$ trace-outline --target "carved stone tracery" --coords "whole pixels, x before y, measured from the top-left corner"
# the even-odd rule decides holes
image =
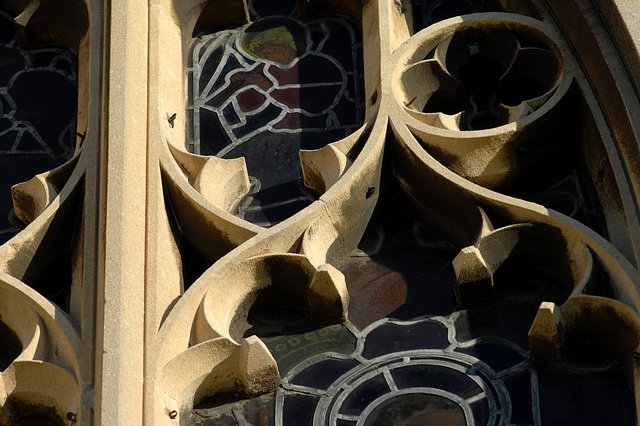
[[[8,58],[36,62],[27,49],[55,44],[76,50],[80,61],[77,75],[70,52],[52,49],[46,63],[10,74],[49,71],[79,94],[78,131],[65,116],[51,141],[37,125],[21,118],[12,91],[20,77],[11,77],[1,93],[6,135],[15,132],[9,156],[27,133],[68,163],[49,171],[43,170],[13,188],[15,216],[27,226],[0,248],[0,404],[0,425],[40,421],[50,424],[127,424],[162,424],[251,421],[250,415],[263,412],[277,424],[387,424],[412,411],[414,420],[446,419],[451,424],[540,424],[567,419],[548,401],[563,399],[565,386],[588,400],[590,389],[609,389],[618,406],[579,407],[594,418],[637,423],[637,355],[640,345],[637,178],[632,167],[637,161],[634,101],[631,67],[602,47],[617,39],[590,31],[586,37],[602,45],[592,55],[576,35],[595,19],[613,19],[598,14],[598,3],[585,0],[520,2],[456,0],[410,1],[182,1],[133,4],[120,1],[103,10],[101,2],[2,2],[16,17],[17,38],[2,47]],[[267,221],[245,220],[260,191],[249,161],[251,137],[277,151],[280,135],[300,137],[283,156],[293,173],[275,184],[289,183],[304,203]],[[197,149],[209,124],[199,114],[215,116],[231,141],[209,151]],[[278,112],[255,129],[242,129],[269,107]],[[248,152],[223,159],[225,152],[244,145]],[[121,36],[132,42],[124,52],[116,46]],[[284,191],[274,205],[291,201]],[[136,22],[131,9],[148,15]],[[343,38],[328,51],[340,30]],[[625,114],[609,107],[624,104]]]

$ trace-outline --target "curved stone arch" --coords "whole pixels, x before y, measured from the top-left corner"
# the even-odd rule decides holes
[[[216,121],[216,117],[221,120],[220,125],[224,127],[227,135],[232,143],[223,150],[232,149],[240,149],[240,153],[244,152],[240,145],[251,140],[265,139],[265,145],[271,145],[267,142],[275,138],[280,138],[279,143],[283,145],[282,151],[299,150],[294,148],[302,142],[304,132],[310,132],[304,139],[309,141],[319,138],[319,130],[314,128],[326,117],[318,116],[314,125],[301,123],[304,117],[317,117],[300,106],[290,108],[284,100],[276,100],[277,96],[270,94],[272,89],[283,96],[287,90],[291,91],[299,77],[301,84],[304,73],[301,64],[299,72],[297,59],[302,60],[307,55],[317,60],[321,59],[327,63],[338,64],[338,61],[322,50],[323,41],[312,49],[310,39],[311,27],[306,27],[307,19],[322,17],[329,14],[339,16],[350,16],[355,21],[361,21],[361,6],[355,2],[342,3],[338,2],[334,4],[298,2],[296,18],[292,16],[283,22],[307,34],[304,42],[300,42],[305,46],[296,58],[290,63],[279,63],[275,60],[264,59],[258,59],[257,67],[242,68],[235,69],[227,74],[244,79],[244,74],[251,74],[246,81],[252,81],[256,78],[269,79],[265,84],[270,85],[267,96],[267,103],[280,111],[278,117],[267,124],[238,139],[235,134],[237,130],[232,130],[221,112],[222,108],[213,107],[217,111],[214,117],[206,118],[210,121]],[[362,126],[361,88],[361,79],[359,68],[346,72],[341,63],[338,68],[342,78],[341,87],[336,98],[323,114],[328,113],[327,124],[332,114],[337,117],[333,110],[339,98],[346,103],[352,102],[355,109],[355,122],[350,122],[348,117],[345,123],[335,128],[330,140],[323,140],[323,144],[330,144],[320,149],[314,149],[322,145],[315,141],[306,149],[299,149],[301,165],[303,170],[305,186],[318,193],[314,194],[307,190],[301,190],[297,198],[292,196],[291,200],[270,200],[275,205],[290,203],[312,202],[315,195],[320,195],[342,175],[354,159],[357,151],[354,147],[363,143],[356,134],[367,132],[366,126]],[[187,140],[186,145],[189,151],[200,155],[200,142],[203,137],[198,136],[201,124],[205,119],[200,119],[200,114],[211,114],[211,107],[204,108],[201,104],[206,94],[201,95],[200,90],[196,88],[200,81],[200,73],[212,47],[218,47],[217,40],[206,38],[197,43],[195,36],[204,32],[214,35],[216,31],[233,28],[231,36],[234,40],[239,36],[242,26],[250,23],[249,6],[245,1],[226,3],[222,6],[216,2],[181,5],[178,14],[183,21],[182,30],[183,41],[190,40],[194,42],[188,46],[190,54],[194,57],[187,59],[187,83],[189,104],[187,109],[186,122]],[[219,161],[211,157],[206,167],[202,164],[202,160],[185,153],[179,137],[177,140],[170,140],[169,145],[175,159],[187,173],[189,179],[197,190],[203,194],[207,193],[210,200],[223,200],[222,205],[217,206],[228,212],[239,210],[239,214],[244,214],[244,210],[251,201],[256,193],[260,193],[260,180],[256,178],[250,182],[247,173],[244,169],[246,163],[253,175],[260,162],[253,158],[249,158],[243,163],[240,158],[232,161]],[[236,110],[243,107],[237,105],[239,101],[234,96],[245,87],[252,84],[246,82],[241,84],[241,89],[231,85],[217,95],[216,99],[223,95],[228,96],[223,101],[230,99]],[[266,67],[283,72],[289,72],[290,76],[281,78],[294,80],[282,84],[287,89],[278,90],[281,84],[271,71],[266,71]],[[346,21],[336,21],[329,24],[338,27],[344,24],[343,32],[350,32],[355,39],[350,44],[347,40],[346,45],[355,43],[357,46],[359,37],[353,34],[357,28],[351,28]],[[323,31],[326,39],[333,29],[326,28],[327,23],[313,20],[308,23],[315,23],[314,31]],[[243,127],[251,128],[253,124],[249,125],[245,123],[254,113],[259,112],[261,108],[254,110],[241,112]],[[182,122],[176,122],[180,112],[171,114],[167,113],[169,119],[169,127],[173,129],[177,123],[181,127]],[[235,41],[224,46],[225,52],[232,51],[231,55],[242,54],[234,50],[237,44]],[[217,194],[205,186],[208,180],[210,187],[217,186],[222,187],[227,194]],[[346,48],[345,53],[354,54],[352,67],[361,62],[356,54]],[[284,182],[277,180],[268,184],[277,186],[292,183],[288,181]],[[310,90],[307,86],[314,87],[314,83],[307,82],[299,90]],[[230,186],[227,181],[230,175],[237,181],[235,185]],[[192,24],[195,29],[191,36],[186,36]],[[273,176],[287,174],[278,168],[278,173],[273,172]],[[210,155],[224,155],[221,150],[220,154],[207,151],[203,151]],[[298,159],[286,157],[286,161],[295,163]],[[246,57],[244,61],[252,62],[249,58],[259,58],[251,55]],[[204,43],[205,48],[202,53],[197,48]],[[296,114],[301,122],[295,127]],[[183,42],[183,55],[187,50],[187,46]],[[193,24],[193,18],[196,14],[199,20]],[[250,25],[257,25],[262,18],[258,17],[255,23]],[[264,65],[266,73],[257,69]],[[329,83],[319,80],[318,86]],[[283,124],[288,117],[292,123]],[[272,176],[267,177],[267,181],[276,179]],[[206,145],[207,149],[220,149]],[[204,174],[208,175],[208,179],[201,179]],[[295,12],[295,2],[290,5]],[[210,80],[206,87],[210,86],[214,82]],[[345,91],[345,85],[349,85],[349,91]],[[285,219],[278,217],[275,223]],[[287,192],[296,192],[291,187]],[[200,64],[201,54],[205,56]],[[341,136],[335,133],[345,131]],[[216,183],[220,181],[224,181],[220,186]],[[312,74],[313,69],[306,71]],[[213,137],[209,135],[207,142]],[[229,94],[227,89],[233,89]],[[245,130],[239,129],[240,134]],[[282,124],[282,128],[275,128]],[[248,220],[254,222],[259,219]],[[267,64],[260,65],[261,61]],[[259,32],[264,30],[254,29]],[[222,37],[227,33],[222,32]],[[246,30],[254,28],[250,26]],[[351,113],[345,113],[346,117]],[[269,173],[263,172],[265,176]],[[234,74],[238,70],[238,75]],[[258,208],[261,204],[257,203]]]
[[[14,292],[6,300],[36,314],[23,316],[18,323],[8,325],[14,330],[35,326],[38,331],[22,353],[5,372],[2,402],[3,407],[2,422],[30,421],[46,417],[55,422],[66,422],[89,418],[93,395],[94,357],[88,355],[95,342],[94,289],[88,283],[92,276],[90,256],[91,237],[84,232],[92,226],[86,208],[92,204],[92,189],[96,182],[95,159],[98,148],[96,141],[99,133],[96,106],[100,102],[97,57],[102,48],[102,41],[93,37],[101,24],[90,22],[90,10],[96,13],[98,2],[68,1],[8,1],[0,2],[3,11],[16,16],[13,22],[16,31],[18,47],[28,52],[44,52],[55,48],[75,57],[65,72],[73,75],[77,92],[72,121],[77,124],[77,129],[68,129],[71,149],[64,163],[48,171],[43,170],[28,181],[17,184],[12,191],[16,216],[27,226],[12,239],[0,247],[3,293]]]
[[[81,347],[81,338],[63,311],[49,302],[32,289],[12,277],[3,274],[0,284],[3,302],[1,309],[3,325],[15,332],[21,346],[18,356],[0,373],[2,385],[2,408],[0,414],[2,422],[28,421],[30,415],[43,416],[52,421],[67,418],[67,412],[77,416],[81,410],[82,386],[83,382],[77,355]]]
[[[180,229],[185,238],[185,244],[192,246],[199,255],[207,259],[208,265],[263,229],[230,214],[239,201],[246,196],[249,186],[245,164],[242,159],[227,160],[191,154],[185,150],[186,117],[183,113],[186,96],[180,89],[188,87],[181,65],[186,66],[193,41],[193,29],[198,19],[225,19],[238,15],[247,16],[245,2],[225,2],[225,7],[236,8],[234,13],[208,15],[207,10],[213,10],[218,6],[217,2],[192,1],[188,2],[164,2],[151,13],[169,13],[176,18],[157,28],[150,28],[160,36],[152,38],[152,47],[158,47],[151,59],[163,64],[161,73],[152,65],[151,71],[162,89],[158,103],[153,104],[157,109],[150,110],[150,119],[158,124],[150,127],[151,139],[157,141],[161,167],[161,177],[164,190],[163,201],[171,216],[176,218],[172,229]],[[354,134],[318,150],[300,151],[305,184],[322,195],[335,185],[347,171],[370,135],[375,120],[371,119]],[[225,243],[214,248],[207,248],[214,235],[221,235]],[[237,27],[239,22],[231,22],[212,25],[216,28]],[[181,43],[155,44],[158,39],[175,40],[179,38]],[[202,225],[200,232],[188,219],[192,218]],[[359,2],[348,2],[358,6],[346,8],[360,10]],[[177,63],[175,57],[184,57],[184,64]],[[183,282],[182,287],[187,288],[192,282]],[[336,2],[334,6],[341,10],[345,8]],[[319,10],[314,14],[319,15],[326,13]]]
[[[68,2],[45,3],[35,2],[3,2],[2,6],[19,15],[13,22],[17,30],[19,48],[40,52],[48,46],[63,47],[74,52],[76,59],[67,65],[73,69],[60,71],[64,75],[70,75],[76,88],[80,114],[76,108],[70,123],[75,124],[78,116],[83,117],[83,133],[70,131],[71,152],[62,159],[63,163],[51,170],[42,172],[28,181],[16,184],[12,189],[15,216],[28,227],[17,237],[0,249],[4,271],[32,286],[52,263],[67,250],[57,250],[56,245],[72,237],[75,232],[69,229],[69,225],[77,220],[85,197],[85,168],[91,167],[93,148],[84,156],[82,146],[87,134],[87,128],[90,105],[86,95],[94,89],[89,76],[91,50],[89,38],[89,25],[88,6],[85,2],[72,0]],[[71,300],[61,304],[61,300],[55,300],[63,309],[76,311],[74,315],[78,321],[82,314],[78,310],[84,296],[83,285],[75,279],[75,284],[67,283],[70,288],[75,287],[76,296],[71,296]],[[53,65],[46,67],[41,65],[34,68],[35,72],[59,72]],[[75,256],[82,256],[82,244],[75,241]],[[82,274],[79,269],[73,272],[78,277]],[[78,61],[77,57],[83,57],[84,61]],[[70,305],[77,305],[73,310]]]
[[[565,296],[570,293],[568,307],[584,294],[594,291],[588,278],[594,263],[603,269],[613,289],[613,297],[631,306],[634,313],[638,310],[637,272],[629,259],[624,259],[617,247],[594,231],[561,213],[488,189],[453,172],[426,152],[419,139],[406,123],[415,124],[403,109],[412,98],[394,99],[390,76],[397,61],[389,60],[389,52],[395,51],[404,41],[389,24],[376,33],[378,45],[390,50],[377,54],[387,61],[373,69],[380,72],[381,81],[373,81],[379,95],[369,106],[380,106],[382,113],[374,118],[363,149],[353,162],[338,172],[342,158],[333,150],[321,154],[331,159],[332,168],[323,173],[310,167],[310,179],[326,191],[317,204],[272,230],[249,232],[200,276],[183,295],[175,285],[171,290],[176,301],[169,306],[159,322],[158,346],[161,350],[152,369],[168,391],[155,414],[173,419],[194,401],[210,393],[230,390],[226,381],[215,382],[216,375],[232,364],[234,373],[240,376],[242,369],[230,358],[239,359],[248,339],[242,340],[237,331],[231,334],[227,310],[223,319],[215,317],[224,301],[216,298],[220,289],[238,280],[228,280],[238,266],[252,263],[248,260],[267,253],[285,256],[305,255],[313,266],[337,262],[354,247],[369,219],[372,205],[378,197],[379,179],[384,144],[392,145],[397,163],[405,167],[399,173],[410,197],[414,197],[422,218],[435,218],[436,223],[443,224],[458,248],[491,250],[492,243],[502,235],[520,232],[509,228],[531,223],[536,230],[552,228],[552,238],[556,254],[569,250],[568,262],[584,262],[585,271],[578,270],[563,286]],[[157,144],[163,177],[172,180],[173,192],[184,196],[186,203],[217,217],[226,215],[231,200],[218,194],[208,197],[199,192],[219,163],[179,152],[184,124],[180,122],[180,109],[164,107],[180,105],[179,99],[168,95],[156,98],[158,109],[150,112],[151,139]],[[369,12],[386,23],[403,26],[394,4],[371,1]],[[170,78],[178,77],[177,68],[170,64],[166,75],[157,74],[158,80],[172,88]],[[189,14],[192,24],[203,3],[184,4],[185,16]],[[510,251],[499,251],[489,271],[494,273]],[[425,181],[438,187],[436,201],[429,199]],[[242,180],[242,167],[236,163],[229,181]],[[242,285],[256,284],[249,272],[240,280]],[[181,34],[183,44],[193,34],[183,25]],[[191,370],[189,366],[204,358],[208,364]],[[534,258],[544,251],[544,238],[535,250]],[[437,211],[428,201],[446,206]],[[164,47],[155,52],[165,60]],[[180,273],[173,270],[172,278],[178,282]],[[245,287],[240,293],[241,299],[249,293]],[[173,250],[171,261],[180,255]],[[191,183],[201,185],[197,192]],[[231,312],[238,308],[238,304],[232,304]],[[154,28],[162,33],[167,28]],[[217,333],[211,323],[220,328]]]

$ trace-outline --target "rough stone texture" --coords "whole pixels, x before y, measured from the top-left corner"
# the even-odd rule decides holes
[[[278,384],[278,366],[259,337],[245,334],[254,325],[256,306],[276,306],[257,313],[292,316],[297,321],[321,320],[341,323],[348,311],[347,286],[339,269],[356,249],[375,212],[396,204],[384,191],[389,184],[397,185],[417,222],[460,252],[454,263],[459,308],[484,303],[493,295],[545,286],[547,296],[528,335],[535,364],[550,369],[605,359],[618,366],[635,389],[637,422],[639,406],[640,264],[640,93],[640,11],[634,2],[608,0],[494,1],[494,12],[438,22],[422,30],[415,28],[410,1],[297,1],[301,16],[315,18],[338,12],[361,22],[364,47],[366,121],[359,131],[320,150],[299,152],[305,184],[319,196],[309,207],[267,230],[232,215],[249,188],[244,162],[194,156],[186,152],[186,67],[194,32],[238,27],[250,19],[246,3],[196,0],[30,1],[6,0],[0,4],[18,16],[15,22],[23,48],[59,44],[77,50],[79,60],[77,149],[74,158],[61,169],[38,176],[13,188],[16,216],[30,225],[0,248],[0,319],[9,331],[0,379],[1,425],[37,421],[87,425],[173,425],[188,422],[193,406],[208,398],[241,398],[273,390]],[[505,122],[490,128],[464,131],[463,115],[480,111],[450,110],[448,103],[430,112],[437,91],[456,91],[456,68],[445,58],[451,53],[458,60],[483,45],[456,46],[450,35],[466,29],[493,29],[516,35],[518,52],[541,48],[535,55],[547,58],[549,83],[540,94],[504,108]],[[574,171],[599,226],[564,213],[554,204],[525,201]],[[67,312],[49,300],[58,286],[70,289]],[[543,404],[553,410],[553,392],[569,393],[563,380],[556,382]],[[512,69],[527,77],[527,68],[540,62],[530,57]]]

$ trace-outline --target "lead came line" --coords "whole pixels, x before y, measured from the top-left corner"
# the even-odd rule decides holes
[[[486,396],[485,392],[483,391],[473,396],[466,399],[465,401],[470,405],[485,398]]]
[[[386,367],[382,369],[383,375],[387,383],[387,384],[392,392],[397,392],[398,388],[393,377],[392,376],[388,368],[387,369]]]

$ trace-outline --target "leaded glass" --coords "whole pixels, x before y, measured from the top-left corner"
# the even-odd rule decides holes
[[[76,138],[77,82],[77,59],[75,54],[67,49],[52,47],[26,51],[19,46],[11,17],[5,13],[0,13],[0,116],[0,216],[0,243],[7,241],[24,226],[14,216],[10,189],[13,185],[30,179],[35,175],[55,168],[71,158],[74,154]]]
[[[585,105],[563,44],[535,21],[534,13],[525,16],[486,14],[450,20],[419,33],[420,29],[449,18],[488,10],[499,12],[510,8],[502,2],[475,0],[394,1],[384,12],[394,28],[408,31],[409,37],[391,48],[395,62],[377,89],[390,88],[396,99],[372,93],[372,116],[388,108],[390,120],[373,121],[386,150],[380,156],[381,179],[352,191],[346,198],[379,201],[356,251],[336,249],[344,240],[338,238],[318,259],[312,251],[324,236],[347,231],[336,226],[340,216],[356,215],[339,204],[326,221],[312,222],[290,252],[339,269],[345,279],[349,301],[343,324],[328,326],[306,315],[306,274],[273,291],[276,272],[260,284],[258,296],[249,300],[244,339],[262,340],[275,378],[271,395],[221,404],[205,397],[190,412],[192,424],[204,424],[213,418],[232,424],[259,423],[286,425],[480,424],[489,425],[566,423],[577,414],[561,414],[556,401],[580,407],[580,423],[597,425],[610,417],[625,423],[634,421],[634,397],[626,382],[630,369],[613,349],[596,348],[602,337],[582,328],[582,321],[592,321],[600,315],[575,302],[579,296],[606,307],[607,279],[591,246],[574,241],[555,221],[580,229],[573,218],[607,237],[593,185],[604,178],[603,167],[591,176],[585,173],[583,140],[576,128],[591,117],[577,117],[577,109]],[[251,155],[265,159],[264,141],[287,128],[300,138],[282,158],[294,158],[299,149],[322,147],[331,127],[313,124],[300,130],[281,126],[295,107],[312,114],[301,105],[302,98],[325,104],[333,99],[334,113],[341,118],[330,82],[339,76],[326,69],[323,93],[305,92],[300,80],[290,81],[286,70],[321,40],[303,35],[320,20],[304,23],[295,17],[295,2],[249,3],[253,23],[244,28],[203,37],[193,52],[191,112],[193,116],[190,151],[229,158],[245,156],[254,185],[252,194],[239,209],[240,217],[268,226],[286,217],[262,222],[252,219],[251,211],[266,216],[277,211],[264,204],[274,186],[257,186],[268,178],[252,174]],[[570,401],[570,386],[580,386],[579,397],[594,404]],[[317,132],[319,144],[305,145],[305,132]],[[207,140],[205,126],[221,136]],[[198,312],[218,312],[213,302]],[[343,282],[336,277],[334,291],[344,291]],[[500,156],[515,151],[513,164]],[[374,155],[363,149],[356,161]],[[290,108],[282,116],[277,102]],[[616,388],[607,396],[599,389]],[[279,192],[291,201],[294,193]],[[387,37],[386,27],[375,36]],[[254,283],[252,275],[239,281]],[[299,84],[294,92],[286,85]]]
[[[275,417],[264,424],[289,425],[385,425],[405,421],[464,425],[543,424],[545,419],[567,421],[569,415],[562,414],[554,398],[564,391],[564,404],[571,393],[564,387],[579,383],[585,400],[605,398],[611,410],[604,410],[602,401],[590,405],[598,410],[594,418],[580,414],[584,424],[597,424],[615,411],[615,417],[628,422],[633,418],[633,394],[624,383],[625,377],[619,366],[608,359],[590,359],[559,374],[552,368],[536,366],[530,354],[528,334],[541,301],[557,297],[556,290],[539,282],[536,288],[522,288],[516,285],[502,288],[494,302],[461,310],[456,307],[451,259],[456,254],[450,245],[431,236],[401,208],[396,208],[380,225],[369,232],[343,268],[351,296],[348,321],[343,325],[329,326],[300,334],[284,333],[263,338],[279,366],[283,382],[267,405]],[[194,408],[190,424],[215,424],[213,418],[234,424],[253,423],[264,410],[265,396],[240,403],[214,406],[206,401]],[[600,387],[612,387],[611,395],[603,396]],[[582,411],[590,408],[579,403]]]
[[[253,22],[245,27],[201,36],[193,47],[188,77],[190,83],[188,106],[190,126],[187,147],[190,152],[227,158],[244,157],[252,185],[251,194],[235,209],[239,217],[263,226],[270,226],[287,218],[312,202],[316,196],[302,184],[300,162],[298,154],[299,149],[314,150],[345,137],[360,127],[363,121],[362,88],[362,47],[358,26],[346,17],[331,17],[302,21],[297,15],[295,6],[286,2],[255,1],[248,2]]]

